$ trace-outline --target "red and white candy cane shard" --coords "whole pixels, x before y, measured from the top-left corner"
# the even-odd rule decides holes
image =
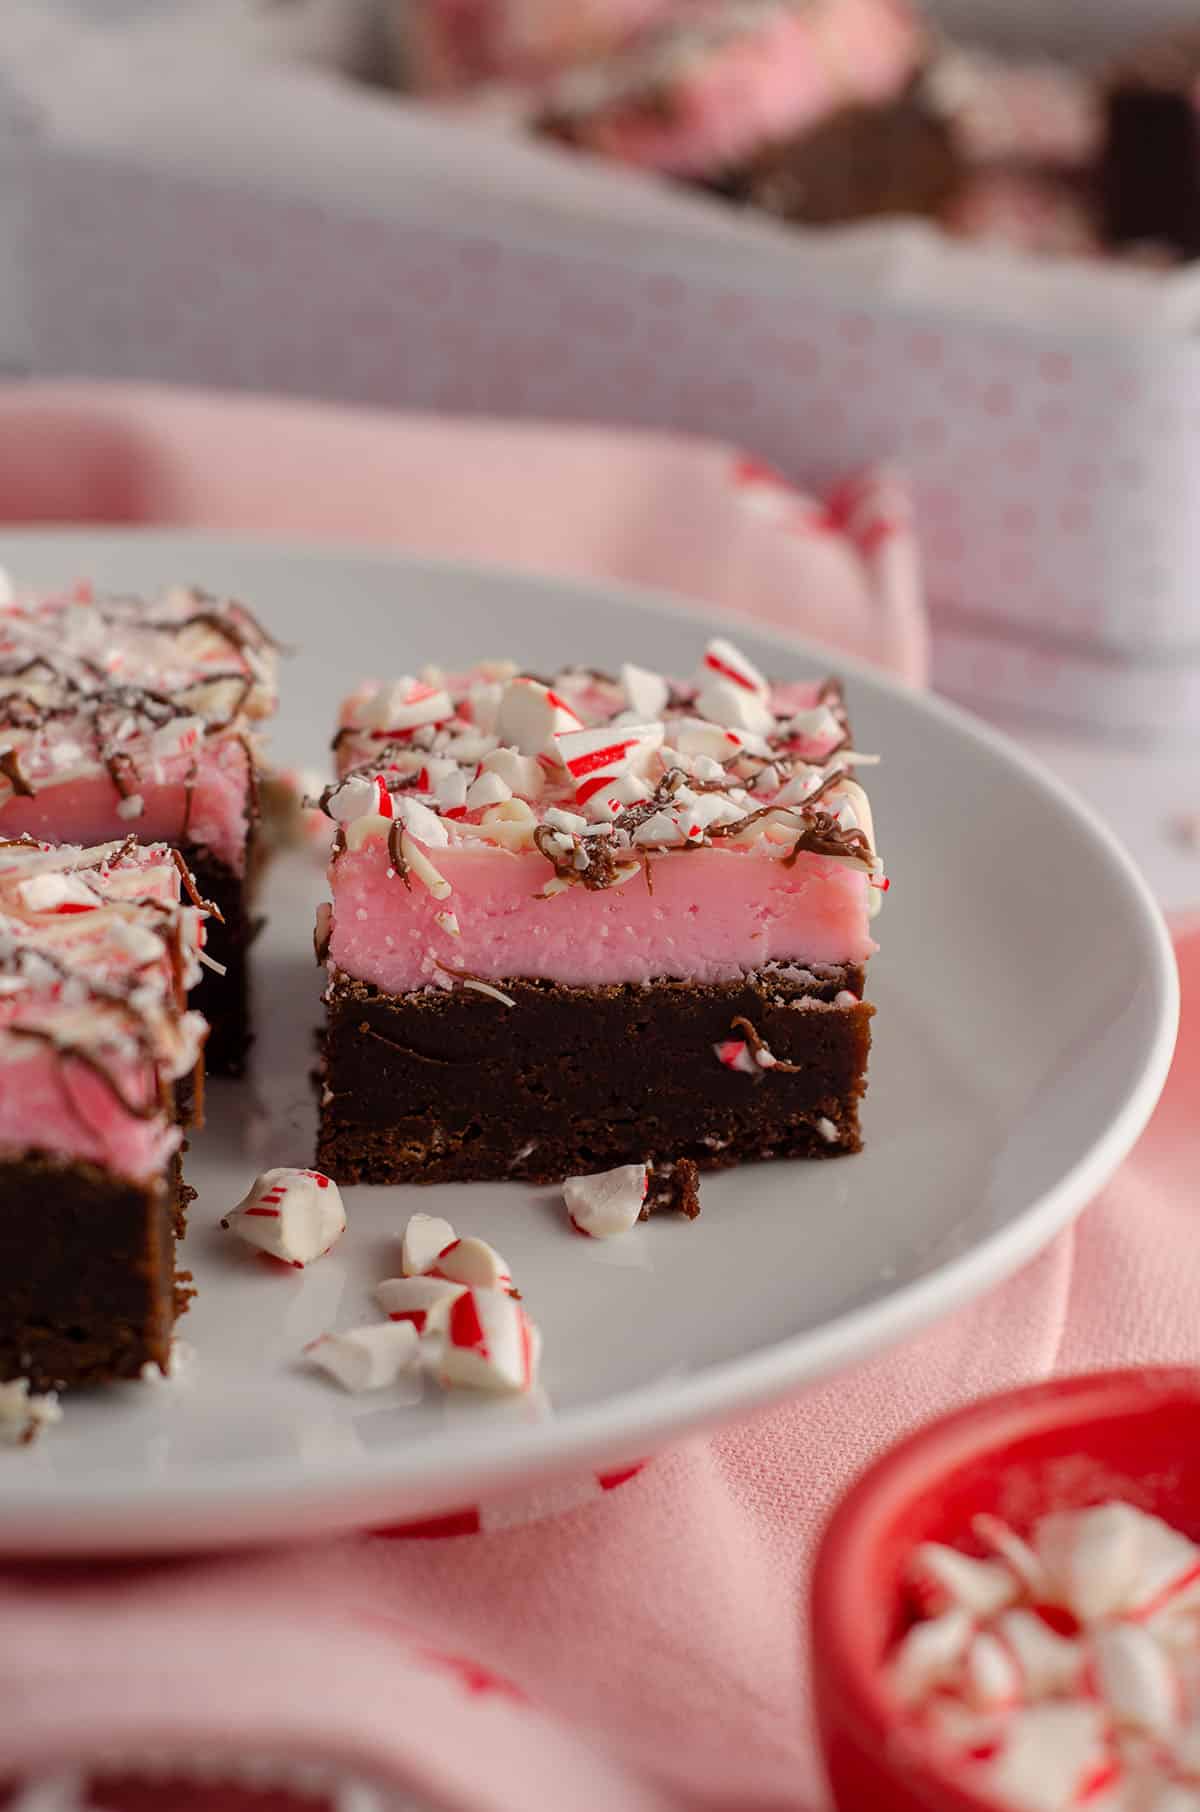
[[[1130,1620],[1149,1622],[1195,1610],[1200,1599],[1200,1562],[1194,1561],[1160,1581],[1149,1580],[1147,1593],[1128,1608],[1126,1615]]]
[[[672,725],[673,746],[681,754],[693,757],[705,757],[722,763],[742,753],[748,753],[768,759],[772,750],[762,736],[700,717],[687,717]]]
[[[1036,1600],[1048,1597],[1048,1583],[1044,1569],[1030,1544],[999,1518],[987,1513],[980,1513],[972,1519],[972,1529],[977,1538],[999,1558],[1006,1563],[1031,1597]],[[834,1005],[857,1005],[855,995],[838,994]]]
[[[1150,1631],[1137,1624],[1115,1624],[1098,1630],[1093,1637],[1093,1655],[1098,1690],[1117,1727],[1137,1730],[1156,1737],[1166,1737],[1180,1723],[1185,1709],[1181,1677],[1169,1654]]]
[[[619,677],[627,708],[644,722],[660,718],[667,705],[670,693],[668,682],[660,673],[627,662],[621,665]]]
[[[1020,1703],[1023,1690],[1023,1676],[1018,1661],[1010,1648],[995,1634],[985,1630],[974,1636],[967,1651],[964,1668],[964,1686],[966,1695],[972,1706],[978,1709],[1008,1709]]]
[[[418,1332],[431,1334],[443,1330],[452,1303],[463,1293],[466,1286],[430,1274],[387,1279],[377,1286],[376,1295],[379,1305],[390,1320],[410,1322]]]
[[[696,708],[703,717],[726,729],[761,737],[769,735],[775,727],[775,720],[768,701],[764,695],[746,689],[727,679],[710,676],[697,697]]]
[[[514,748],[521,754],[534,757],[545,755],[557,762],[558,754],[555,738],[557,734],[582,728],[578,716],[562,698],[540,682],[526,677],[518,677],[508,682],[501,695],[496,722],[496,734],[503,745]]]
[[[311,1363],[328,1374],[349,1391],[356,1392],[385,1388],[395,1383],[400,1376],[415,1369],[419,1361],[420,1345],[417,1329],[410,1322],[389,1320],[339,1333],[325,1333],[304,1347],[305,1354]]]
[[[1014,1602],[1019,1594],[1019,1584],[1010,1568],[998,1562],[975,1559],[943,1544],[930,1542],[917,1547],[910,1563],[910,1583],[923,1606],[935,1614],[947,1608],[961,1607],[978,1619],[985,1620]]]
[[[701,678],[706,683],[710,675],[715,675],[734,684],[743,690],[765,698],[769,691],[768,682],[758,669],[734,645],[724,638],[714,638],[707,644],[703,658]]]
[[[400,736],[424,725],[443,723],[454,716],[453,702],[446,690],[406,677],[375,696],[368,704],[366,718],[379,736]]]
[[[1080,1702],[1051,1702],[1019,1710],[1010,1721],[993,1760],[985,1764],[989,1794],[1002,1805],[1011,1805],[1026,1812],[1062,1812],[1063,1808],[1086,1805],[1099,1779],[1111,1780],[1114,1758],[1108,1742],[1107,1720],[1102,1708]]]
[[[363,775],[351,774],[340,782],[327,797],[326,812],[338,824],[347,824],[369,813],[377,813],[378,790],[376,782]]]
[[[187,716],[172,720],[152,733],[150,740],[151,753],[157,758],[189,753],[197,747],[204,733],[205,720],[196,716]]]
[[[378,816],[390,819],[394,814],[393,800],[384,776],[380,774],[374,777],[375,798],[372,803],[372,808]]]
[[[536,1377],[538,1341],[536,1331],[518,1301],[500,1289],[468,1289],[450,1306],[439,1367],[439,1380],[448,1387],[461,1386],[495,1392],[528,1392]]]
[[[1178,1615],[1200,1605],[1200,1547],[1156,1517],[1144,1517],[1138,1575],[1133,1594],[1125,1606],[1125,1615],[1133,1620],[1145,1622]]]
[[[799,742],[805,746],[815,745],[824,747],[841,739],[842,727],[837,718],[826,704],[794,712],[786,727],[789,738]]]
[[[560,758],[574,782],[576,802],[582,806],[593,795],[625,773],[641,774],[653,751],[663,744],[664,730],[662,723],[644,724],[571,730],[558,733],[555,738]]]
[[[469,783],[467,773],[456,767],[453,773],[434,781],[433,792],[438,808],[442,813],[447,814],[466,810]]]
[[[1160,1520],[1121,1502],[1080,1511],[1056,1513],[1043,1519],[1036,1530],[1034,1546],[1059,1597],[1085,1622],[1118,1613],[1144,1621],[1163,1612],[1173,1601],[1184,1602],[1184,1594],[1200,1590],[1200,1550],[1184,1536]]]
[[[450,1223],[442,1218],[417,1212],[410,1217],[402,1236],[401,1267],[405,1277],[425,1274],[433,1270],[441,1252],[455,1240],[456,1234]]]
[[[1034,1533],[1034,1548],[1050,1583],[1052,1596],[1070,1608],[1083,1621],[1094,1621],[1122,1610],[1136,1589],[1143,1550],[1142,1514],[1126,1503],[1112,1503],[1085,1510],[1055,1512],[1041,1519]]]
[[[512,1277],[507,1263],[496,1250],[485,1241],[474,1237],[456,1238],[450,1240],[438,1254],[432,1269],[433,1276],[473,1288],[504,1291],[512,1289]]]
[[[422,843],[431,848],[446,848],[450,842],[449,834],[439,815],[421,801],[408,794],[397,795],[393,802],[395,814],[403,823],[406,831]]]
[[[220,1222],[250,1245],[300,1269],[328,1253],[346,1229],[345,1208],[338,1188],[325,1174],[306,1169],[280,1167],[263,1172],[243,1199]]]
[[[937,1617],[914,1624],[905,1634],[893,1655],[890,1676],[893,1693],[902,1705],[917,1705],[925,1700],[933,1688],[949,1678],[964,1658],[974,1633],[974,1621],[967,1612],[956,1608]]]
[[[759,1069],[747,1044],[742,1040],[731,1039],[712,1046],[714,1052],[721,1064],[728,1069],[741,1073],[756,1074]]]
[[[101,897],[92,890],[81,876],[46,870],[18,884],[17,890],[22,905],[27,912],[65,914],[95,910],[101,903]]]
[[[480,810],[488,806],[505,802],[513,797],[512,789],[495,771],[481,772],[467,790],[465,801],[468,810]]]
[[[512,795],[530,801],[539,799],[545,787],[545,773],[537,758],[523,755],[511,748],[499,748],[484,756],[481,766],[484,771],[496,774],[508,787]]]
[[[605,1239],[629,1231],[640,1219],[648,1185],[648,1166],[643,1163],[618,1167],[603,1173],[569,1178],[562,1185],[563,1198],[571,1224],[581,1233],[593,1238]]]
[[[1056,1633],[1031,1609],[1019,1607],[1004,1611],[992,1628],[1013,1656],[1021,1673],[1024,1698],[1033,1701],[1061,1695],[1079,1689],[1085,1665],[1085,1651],[1079,1640]]]
[[[691,840],[701,836],[714,825],[734,823],[745,816],[746,807],[719,793],[704,793],[688,803],[678,814],[678,823],[685,840]]]

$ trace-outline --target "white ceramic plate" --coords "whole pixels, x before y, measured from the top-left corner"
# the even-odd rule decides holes
[[[199,1192],[184,1253],[200,1292],[181,1330],[198,1355],[192,1373],[166,1385],[124,1386],[69,1402],[65,1422],[33,1448],[0,1456],[0,1544],[33,1552],[178,1548],[422,1516],[642,1455],[689,1427],[750,1409],[901,1338],[1011,1273],[1084,1206],[1133,1143],[1160,1092],[1173,1044],[1178,1002],[1173,956],[1157,911],[1127,859],[1089,812],[1004,740],[957,710],[841,661],[860,745],[886,757],[870,781],[892,879],[869,989],[878,1006],[863,1155],[839,1162],[758,1166],[706,1179],[699,1222],[659,1219],[608,1245],[570,1235],[553,1192],[511,1184],[347,1191],[350,1230],[333,1255],[302,1275],[267,1266],[215,1228],[259,1165],[310,1162],[314,1116],[308,1081],[320,991],[309,934],[323,882],[318,863],[292,856],[275,868],[267,892],[268,928],[256,951],[260,1033],[252,1080],[212,1087],[208,1128],[196,1139],[187,1174]],[[669,598],[365,554],[226,544],[185,535],[69,531],[0,534],[0,561],[23,578],[56,583],[81,575],[141,591],[180,578],[243,596],[291,647],[274,746],[283,763],[321,763],[339,694],[361,676],[503,652],[543,670],[569,659],[690,671],[711,620]],[[396,1270],[397,1231],[414,1208],[437,1212],[501,1247],[545,1336],[544,1392],[533,1401],[497,1402],[403,1391],[351,1398],[297,1363],[306,1339],[371,1316],[373,1283]],[[822,652],[744,627],[734,633],[756,663],[782,674],[825,671]]]

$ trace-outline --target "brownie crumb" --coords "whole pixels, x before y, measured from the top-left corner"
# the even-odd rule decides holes
[[[672,1161],[660,1161],[650,1164],[647,1192],[641,1218],[648,1218],[650,1214],[671,1211],[680,1213],[690,1220],[697,1218],[701,1209],[698,1165],[691,1159],[682,1158]]]

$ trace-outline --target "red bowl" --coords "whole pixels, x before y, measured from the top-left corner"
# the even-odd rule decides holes
[[[1162,1368],[1103,1373],[1046,1382],[985,1400],[936,1421],[894,1447],[860,1477],[831,1516],[816,1557],[811,1612],[815,1710],[826,1770],[838,1812],[994,1812],[994,1805],[950,1780],[904,1730],[885,1687],[884,1662],[904,1624],[903,1569],[917,1543],[933,1540],[972,1547],[970,1521],[978,1512],[993,1512],[1024,1533],[1035,1519],[1052,1509],[1079,1508],[1116,1498],[1163,1517],[1195,1540],[1200,1540],[1200,1370]]]

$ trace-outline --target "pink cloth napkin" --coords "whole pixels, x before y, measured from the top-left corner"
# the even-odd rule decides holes
[[[469,1508],[422,1531],[385,1529],[275,1553],[151,1565],[0,1568],[0,1775],[79,1767],[96,1775],[86,1805],[132,1812],[300,1812],[291,1795],[113,1779],[154,1750],[208,1780],[247,1757],[320,1763],[379,1784],[380,1800],[341,1798],[341,1809],[398,1804],[403,1790],[459,1812],[702,1812],[780,1812],[824,1803],[806,1718],[805,1588],[814,1541],[826,1512],[858,1466],[911,1424],[965,1398],[1058,1369],[1197,1356],[1200,1273],[1177,1258],[1194,1231],[1190,1187],[1200,1155],[1195,1096],[1200,1070],[1200,922],[1180,932],[1186,1020],[1169,1089],[1141,1146],[1081,1223],[1010,1283],[901,1349],[750,1422],[678,1444],[626,1478],[589,1479],[540,1503]],[[665,583],[869,653],[918,680],[925,656],[914,564],[900,496],[889,481],[865,480],[815,504],[725,448],[610,434],[397,420],[273,403],[140,392],[59,390],[0,395],[0,516],[172,521],[230,531],[351,537]]]

